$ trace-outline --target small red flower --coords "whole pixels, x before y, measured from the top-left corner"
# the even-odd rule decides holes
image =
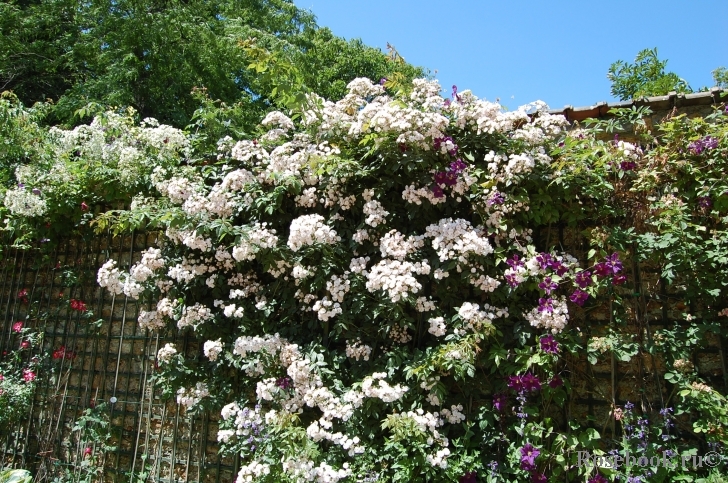
[[[76,355],[73,350],[68,350],[65,346],[61,346],[53,352],[52,356],[54,360],[63,359],[71,359],[69,360],[75,359]]]
[[[82,202],[81,205],[81,210],[84,211],[84,212],[89,210],[89,206],[84,202]]]
[[[3,381],[4,379],[4,377],[1,373],[0,375],[0,381]]]
[[[23,303],[28,303],[28,297],[27,299],[28,293],[27,289],[23,289],[18,292],[17,297],[21,299]]]
[[[21,332],[23,326],[23,322],[22,321],[18,321],[14,323],[12,327],[12,330],[17,333]]]
[[[87,311],[87,308],[85,302],[75,299],[71,299],[70,302],[71,309],[76,311],[83,312]]]
[[[31,382],[35,380],[36,378],[36,373],[31,370],[27,368],[23,370],[23,379],[27,382]]]
[[[93,455],[92,454],[92,448],[90,447],[86,447],[84,450],[84,457]]]
[[[21,350],[22,349],[26,349],[30,347],[30,343],[27,341],[22,341],[20,345]]]

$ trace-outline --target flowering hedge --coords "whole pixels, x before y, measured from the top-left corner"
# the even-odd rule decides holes
[[[199,343],[188,351],[169,343],[157,353],[158,379],[166,394],[191,411],[221,410],[220,440],[224,451],[242,456],[238,481],[562,481],[565,477],[600,482],[607,478],[692,478],[694,471],[656,467],[605,468],[578,464],[578,451],[628,451],[645,456],[688,453],[691,445],[675,427],[694,415],[693,431],[707,433],[707,444],[721,444],[728,421],[724,397],[700,380],[686,362],[707,331],[719,331],[717,303],[726,280],[716,272],[725,267],[726,186],[719,175],[726,162],[726,117],[718,112],[709,123],[678,118],[667,124],[665,141],[645,140],[642,146],[622,141],[598,141],[596,132],[614,127],[608,123],[566,133],[564,117],[549,115],[541,102],[511,112],[453,87],[452,98],[443,100],[437,82],[419,79],[406,89],[356,78],[344,98],[334,103],[310,94],[297,112],[267,114],[255,139],[220,138],[215,154],[193,150],[203,132],[186,133],[146,120],[138,127],[128,117],[110,114],[76,130],[48,132],[64,166],[90,165],[99,178],[31,178],[22,167],[15,174],[21,184],[5,193],[10,224],[44,217],[48,212],[24,207],[54,200],[56,179],[82,183],[81,195],[69,198],[82,212],[90,194],[140,192],[128,210],[102,212],[94,221],[98,228],[159,230],[159,242],[127,271],[109,260],[98,272],[99,285],[144,302],[138,323],[151,331],[188,333]],[[664,376],[678,389],[660,410],[661,425],[649,425],[649,408],[613,407],[612,417],[624,424],[621,440],[603,443],[597,430],[566,420],[560,410],[578,376],[574,360],[585,354],[594,362],[613,352],[626,361],[643,349],[664,357],[673,369]],[[708,302],[688,337],[668,328],[654,336],[657,342],[633,352],[620,287],[630,280],[625,257],[660,262],[661,246],[697,249],[711,243],[715,250],[705,258],[676,257],[661,265],[663,278],[685,285],[687,297]],[[560,222],[578,226],[586,220],[604,225],[591,233],[589,255],[580,261],[535,239],[534,228]],[[569,319],[599,298],[612,300],[611,332],[583,346],[582,331]],[[652,216],[630,230],[625,218],[649,206]],[[625,113],[620,119],[639,124],[639,113]],[[683,156],[702,164],[698,177]],[[678,239],[671,224],[687,219]],[[717,223],[706,237],[706,220]]]

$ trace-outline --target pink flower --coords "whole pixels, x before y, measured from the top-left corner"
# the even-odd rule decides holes
[[[83,211],[87,211],[89,210],[89,206],[84,202],[82,202],[81,205],[81,210]]]
[[[31,370],[27,368],[23,370],[23,379],[27,382],[31,382],[35,380],[36,378],[36,373]]]
[[[30,345],[29,341],[22,341],[20,345],[21,350],[22,349],[26,349],[30,347]]]
[[[92,454],[92,448],[90,447],[86,447],[84,450],[84,457],[93,455]]]
[[[17,333],[21,332],[23,326],[23,322],[19,321],[18,321],[14,323],[12,327],[12,330]]]

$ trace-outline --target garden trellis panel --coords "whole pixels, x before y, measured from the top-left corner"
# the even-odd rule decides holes
[[[141,330],[137,324],[138,306],[136,301],[112,295],[98,287],[95,276],[99,266],[110,257],[125,265],[139,259],[138,253],[153,243],[154,235],[138,234],[123,238],[99,237],[88,241],[68,240],[60,244],[54,256],[37,259],[27,252],[6,247],[1,265],[2,307],[2,351],[13,351],[17,340],[12,337],[12,325],[17,320],[43,333],[42,344],[23,353],[25,360],[55,353],[61,348],[73,357],[46,357],[37,372],[41,383],[36,392],[33,406],[26,420],[13,429],[3,441],[3,466],[25,467],[34,470],[39,481],[50,480],[61,466],[72,468],[83,460],[87,445],[72,427],[85,410],[104,403],[110,426],[108,444],[113,448],[102,453],[102,448],[92,447],[95,457],[103,458],[104,481],[132,481],[136,478],[162,482],[231,481],[234,462],[218,457],[216,442],[217,424],[209,415],[193,418],[180,414],[175,403],[161,400],[151,379],[156,354],[160,344],[169,339]],[[82,313],[69,308],[69,300],[82,300],[93,313],[92,318],[82,318]],[[17,295],[26,290],[27,301]]]

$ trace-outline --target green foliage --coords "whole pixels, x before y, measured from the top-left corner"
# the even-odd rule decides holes
[[[32,476],[30,472],[24,469],[7,469],[3,470],[0,470],[0,483],[31,483],[33,480]]]
[[[391,81],[397,79],[400,84],[409,84],[413,79],[424,76],[424,71],[405,62],[401,57],[393,58],[383,55],[381,50],[367,46],[359,39],[345,40],[335,36],[327,27],[309,31],[307,40],[309,44],[304,54],[296,64],[301,66],[306,85],[312,90],[326,99],[339,99],[346,94],[346,86],[350,80],[360,76],[376,80],[386,79]]]
[[[693,91],[686,81],[671,72],[665,72],[667,61],[658,59],[657,48],[640,50],[633,65],[620,60],[616,61],[610,66],[607,76],[611,83],[611,94],[621,100],[628,100],[634,98],[664,95],[672,91],[684,93],[689,93]]]
[[[713,78],[716,86],[720,87],[724,89],[728,89],[728,70],[724,67],[719,67],[712,72]]]
[[[0,90],[12,90],[25,105],[53,100],[51,121],[74,125],[87,119],[76,114],[88,103],[97,103],[111,109],[132,107],[143,117],[152,117],[176,126],[188,125],[200,103],[193,91],[203,89],[211,101],[244,106],[250,120],[266,112],[279,94],[260,71],[246,69],[251,60],[241,46],[255,38],[262,48],[300,69],[306,86],[327,98],[340,96],[349,79],[360,76],[385,77],[394,72],[404,72],[410,80],[422,71],[405,64],[394,66],[380,50],[364,46],[360,41],[347,42],[316,26],[313,15],[296,7],[290,0],[261,0],[252,2],[212,1],[171,1],[164,4],[123,0],[80,3],[68,0],[43,0],[36,2],[5,1],[0,7]]]

